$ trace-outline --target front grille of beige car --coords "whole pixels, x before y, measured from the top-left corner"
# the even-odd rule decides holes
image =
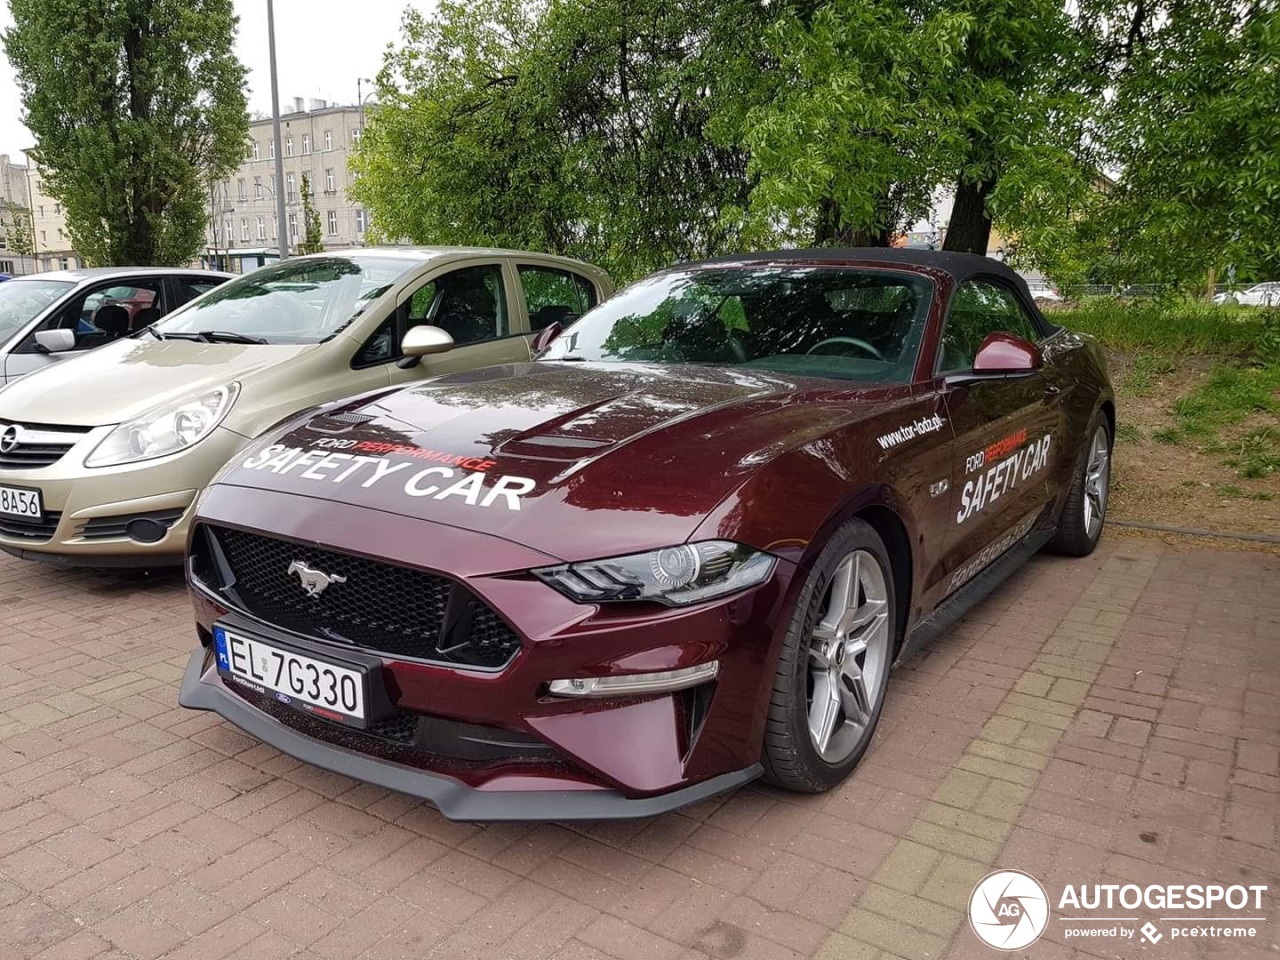
[[[42,519],[36,520],[5,515],[0,515],[0,535],[8,538],[33,542],[47,542],[54,536],[61,519],[61,513],[46,511]]]
[[[90,428],[55,425],[28,424],[0,421],[0,469],[30,469],[54,465],[81,439],[89,432]]]

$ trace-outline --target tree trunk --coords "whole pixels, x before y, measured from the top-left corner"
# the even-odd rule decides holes
[[[958,180],[950,222],[942,249],[948,251],[986,254],[992,227],[992,221],[985,202],[997,184],[994,178],[974,181],[962,177]]]
[[[890,245],[890,238],[886,230],[855,229],[845,223],[839,203],[830,198],[824,198],[819,202],[814,238],[815,246],[826,247],[886,247]]]

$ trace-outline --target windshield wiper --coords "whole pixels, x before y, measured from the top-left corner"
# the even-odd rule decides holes
[[[266,338],[245,335],[229,331],[207,330],[196,333],[195,338],[207,343],[265,344],[269,342]]]

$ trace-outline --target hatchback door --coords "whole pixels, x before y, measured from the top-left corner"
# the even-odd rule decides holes
[[[956,589],[1022,538],[1057,494],[1060,471],[1054,468],[1064,454],[1062,392],[1052,365],[1027,374],[1002,377],[973,374],[976,349],[991,332],[1004,332],[1038,343],[1048,332],[1012,287],[995,278],[975,278],[961,283],[953,293],[942,337],[937,365],[955,438],[955,468],[946,563],[951,573],[946,592]]]

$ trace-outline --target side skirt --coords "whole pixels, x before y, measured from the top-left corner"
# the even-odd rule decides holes
[[[948,631],[973,607],[984,599],[1051,540],[1057,532],[1055,526],[1048,529],[1034,530],[943,601],[931,614],[914,625],[900,649],[895,665],[899,664]]]

